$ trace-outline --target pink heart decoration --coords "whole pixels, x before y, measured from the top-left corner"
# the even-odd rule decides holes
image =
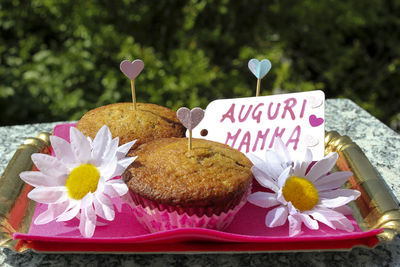
[[[314,115],[310,115],[309,118],[309,122],[312,127],[316,127],[320,125],[324,122],[324,119],[323,118],[319,118]]]
[[[144,64],[142,60],[135,60],[132,62],[131,62],[128,60],[123,60],[120,65],[120,69],[124,74],[126,76],[131,80],[133,80],[140,74],[144,67]]]
[[[191,110],[185,107],[183,107],[179,109],[178,108],[177,115],[178,118],[181,122],[188,130],[192,130],[193,129],[200,123],[204,116],[204,110],[200,108],[196,107]]]

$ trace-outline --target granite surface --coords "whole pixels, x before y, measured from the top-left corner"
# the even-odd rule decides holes
[[[356,248],[348,252],[316,252],[286,253],[200,254],[195,255],[187,254],[168,255],[164,254],[138,255],[111,255],[77,254],[73,255],[57,254],[39,254],[32,252],[18,254],[8,249],[0,249],[0,266],[175,266],[261,266],[269,265],[290,266],[341,266],[345,265],[364,266],[393,266],[400,265],[400,238],[396,237],[393,242],[380,244],[373,249]],[[336,130],[342,135],[347,135],[362,148],[366,155],[399,200],[400,198],[400,180],[397,176],[400,172],[400,135],[396,133],[348,99],[331,99],[326,102],[326,130]],[[42,131],[50,131],[56,123],[49,123],[6,127],[0,127],[0,172],[2,173],[8,162],[19,145],[27,137],[35,136]]]

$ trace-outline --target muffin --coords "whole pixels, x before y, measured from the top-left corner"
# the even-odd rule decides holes
[[[199,227],[217,229],[221,230],[227,227],[239,209],[245,204],[247,195],[250,191],[251,184],[253,177],[251,170],[252,165],[245,155],[235,149],[223,144],[201,139],[193,139],[192,150],[188,151],[187,138],[162,138],[143,144],[128,156],[139,156],[126,170],[123,175],[123,179],[127,184],[136,207],[134,211],[139,221],[150,231],[166,230],[184,227]]]
[[[185,129],[176,116],[176,113],[172,110],[158,105],[147,103],[137,103],[137,110],[135,111],[132,103],[117,103],[99,107],[89,111],[79,120],[76,127],[85,135],[94,138],[96,134],[103,125],[107,125],[111,132],[113,138],[119,136],[119,144],[124,144],[133,140],[137,140],[131,149],[134,149],[141,144],[158,138],[173,137],[185,137]]]

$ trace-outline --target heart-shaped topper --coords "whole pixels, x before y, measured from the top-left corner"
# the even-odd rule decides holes
[[[260,62],[259,60],[255,59],[251,59],[248,63],[248,67],[252,73],[256,76],[257,79],[261,79],[270,71],[271,67],[271,63],[268,59],[264,59]]]
[[[312,127],[316,127],[322,124],[323,124],[324,120],[323,118],[320,118],[314,115],[310,115],[309,118],[309,122]]]
[[[142,60],[135,60],[132,62],[129,61],[129,60],[125,60],[121,62],[120,66],[120,70],[131,80],[133,80],[140,74],[144,67],[144,64]]]
[[[313,109],[319,107],[323,104],[323,99],[315,97],[316,96],[312,96],[309,98],[309,102],[312,109],[313,107]]]
[[[196,107],[191,110],[185,107],[181,107],[183,108],[178,109],[177,114],[178,119],[180,120],[184,127],[185,127],[190,131],[193,129],[200,123],[204,116],[204,110],[200,108]]]

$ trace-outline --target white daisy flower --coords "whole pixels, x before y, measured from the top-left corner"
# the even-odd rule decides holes
[[[45,224],[54,220],[58,222],[71,220],[77,216],[80,220],[79,229],[81,234],[86,237],[92,237],[97,223],[97,216],[108,221],[114,220],[115,214],[114,207],[111,199],[115,197],[127,198],[128,188],[120,177],[124,171],[137,157],[124,157],[136,140],[118,147],[119,137],[113,139],[109,129],[105,124],[99,131],[93,141],[85,136],[75,127],[70,127],[70,143],[59,137],[50,136],[51,145],[55,153],[55,157],[46,154],[36,153],[32,155],[32,160],[39,171],[29,171],[20,173],[20,178],[29,184],[35,187],[27,196],[38,203],[48,204],[48,209],[35,218],[34,224]]]
[[[303,161],[296,160],[292,160],[288,151],[281,141],[278,141],[278,151],[267,151],[265,157],[265,161],[252,154],[250,158],[254,164],[252,168],[253,174],[260,185],[271,190],[271,193],[265,192],[255,192],[248,197],[249,202],[260,207],[267,208],[272,208],[267,214],[265,220],[266,227],[275,227],[284,225],[288,219],[289,223],[289,236],[300,234],[302,222],[310,229],[315,230],[319,229],[319,223],[322,223],[334,229],[344,230],[349,232],[354,230],[353,224],[342,214],[351,214],[350,208],[346,206],[349,202],[356,199],[360,196],[360,192],[356,190],[346,189],[339,188],[352,176],[352,172],[344,171],[342,172],[328,173],[334,166],[338,158],[338,153],[331,153],[310,167],[312,160],[312,156],[311,151],[307,149]]]

